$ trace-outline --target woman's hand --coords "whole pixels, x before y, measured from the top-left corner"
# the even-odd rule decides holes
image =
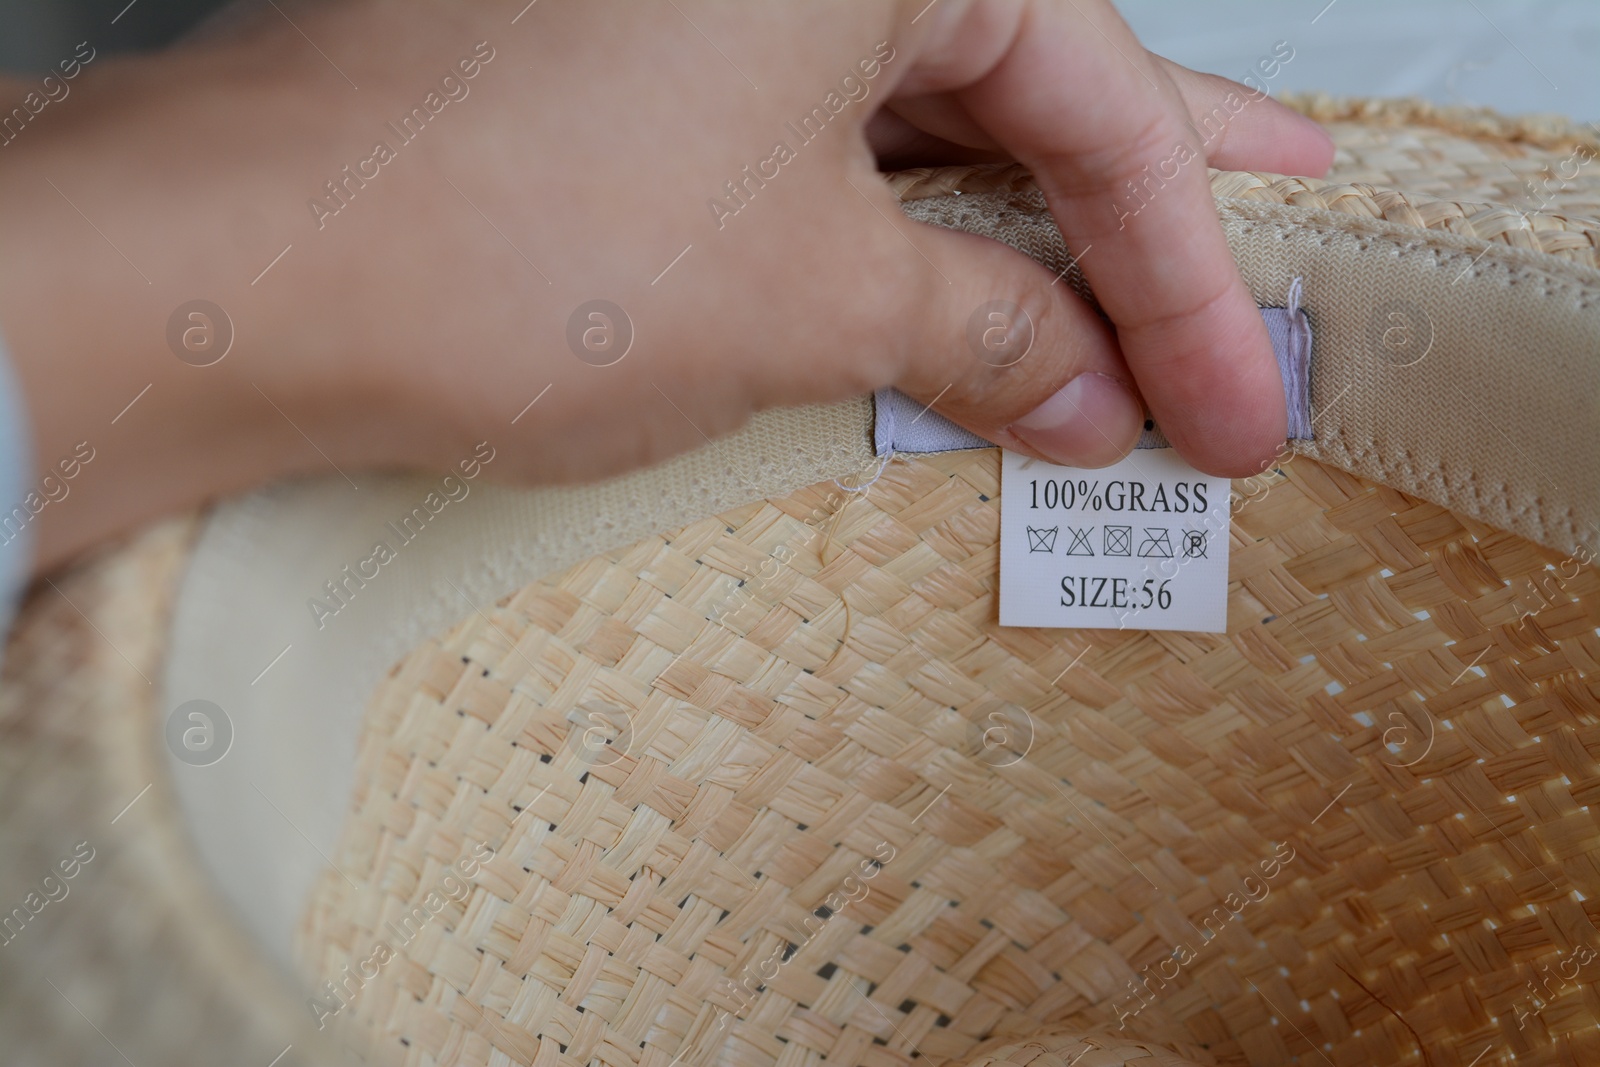
[[[0,322],[27,391],[41,470],[87,439],[98,456],[72,494],[39,515],[42,566],[149,516],[295,472],[340,470],[356,485],[371,466],[449,467],[486,439],[498,450],[494,474],[527,482],[589,480],[658,460],[735,428],[761,407],[835,400],[893,384],[994,441],[1071,465],[1106,465],[1130,448],[1144,416],[1141,395],[1187,459],[1213,474],[1250,474],[1284,437],[1282,393],[1264,329],[1221,236],[1204,165],[1322,174],[1333,149],[1316,125],[1243,88],[1151,57],[1104,0],[856,0],[758,5],[688,1],[441,5],[420,0],[368,0],[321,6],[280,5],[158,56],[94,62],[0,154]],[[1014,158],[1033,169],[1110,322],[1030,259],[997,243],[906,221],[878,174],[880,156],[894,165]],[[997,299],[1026,309],[1036,333],[1027,358],[1003,369],[977,358],[966,341],[972,313]],[[226,315],[188,319],[194,300],[212,301]],[[203,364],[232,332],[226,357]]]

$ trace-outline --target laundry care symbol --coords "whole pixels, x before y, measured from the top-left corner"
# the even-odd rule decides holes
[[[1059,531],[1059,526],[1045,529],[1037,529],[1030,526],[1026,528],[1029,541],[1029,553],[1053,553],[1055,544]]]
[[[1103,554],[1109,556],[1131,556],[1132,537],[1132,527],[1125,525],[1105,525],[1103,533]]]
[[[1064,553],[1069,556],[1095,556],[1088,539],[1093,532],[1094,526],[1079,529],[1068,526],[1067,530],[1071,540]]]
[[[1185,558],[1207,558],[1207,530],[1182,530],[1182,538],[1183,554]]]
[[[1138,556],[1142,558],[1174,558],[1168,530],[1164,528],[1144,528],[1145,537],[1138,550]]]

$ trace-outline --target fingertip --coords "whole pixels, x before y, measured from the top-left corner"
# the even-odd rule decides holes
[[[1316,177],[1325,175],[1334,160],[1335,146],[1330,135],[1320,123],[1274,99],[1268,97],[1250,106],[1260,108],[1259,118],[1242,123],[1238,136],[1228,143],[1213,164],[1228,169],[1254,170],[1282,174]]]
[[[1218,477],[1245,477],[1259,473],[1279,453],[1287,434],[1287,413],[1281,374],[1272,344],[1253,299],[1242,285],[1183,323],[1168,324],[1161,336],[1136,335],[1130,339],[1138,349],[1128,359],[1161,429],[1185,460],[1204,472]]]
[[[1017,250],[976,234],[929,228],[920,245],[954,286],[947,298],[918,305],[907,331],[909,358],[894,384],[908,395],[930,402],[940,414],[990,440],[1021,448],[1050,461],[1069,466],[1100,467],[1117,461],[1132,448],[1144,423],[1144,407],[1111,325],[1065,282]]]
[[[1269,381],[1242,381],[1228,393],[1236,399],[1230,403],[1193,411],[1188,418],[1172,419],[1162,423],[1162,430],[1183,458],[1203,472],[1217,477],[1240,478],[1259,474],[1285,453],[1287,418],[1280,381],[1275,372]],[[1255,403],[1243,403],[1244,397],[1259,397]]]
[[[1213,448],[1196,455],[1194,449],[1177,446],[1180,455],[1197,469],[1208,475],[1233,479],[1250,477],[1262,473],[1288,452],[1288,441],[1282,437],[1264,433],[1251,440],[1230,442],[1221,450]]]
[[[1322,178],[1331,167],[1337,151],[1336,145],[1328,131],[1319,122],[1289,108],[1298,121],[1294,139],[1297,143],[1293,147],[1294,156],[1302,162],[1302,168],[1294,172],[1304,176]]]

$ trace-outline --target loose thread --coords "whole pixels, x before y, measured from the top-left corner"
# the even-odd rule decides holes
[[[839,600],[843,607],[845,615],[845,629],[839,640],[839,645],[826,663],[814,673],[819,675],[826,674],[846,648],[853,625],[853,617],[851,608],[847,601],[841,593]]]
[[[1297,275],[1290,284],[1287,299],[1287,333],[1286,348],[1281,367],[1285,392],[1288,420],[1287,434],[1290,439],[1313,439],[1314,433],[1310,418],[1310,373],[1309,328],[1305,321],[1301,307],[1303,296],[1303,278]]]
[[[880,458],[878,470],[870,480],[865,483],[852,487],[844,485],[834,478],[832,483],[842,491],[853,494],[863,492],[872,487],[882,477],[888,466],[897,454],[891,446]]]
[[[1416,1041],[1425,1065],[1432,1067],[1432,1060],[1427,1047],[1419,1034],[1399,1013],[1340,964],[1334,963],[1338,969],[1372,999],[1397,1019],[1404,1028],[1408,1030]]]
[[[880,458],[878,469],[871,479],[853,487],[842,484],[837,478],[833,479],[833,484],[842,491],[850,494],[850,498],[846,500],[835,514],[824,543],[819,552],[819,559],[825,567],[831,562],[827,556],[827,550],[831,547],[839,524],[845,511],[856,496],[864,496],[882,477],[897,454],[891,446]]]
[[[819,549],[819,560],[825,568],[832,562],[827,555],[828,549],[832,546],[835,533],[845,511],[853,501],[855,497],[850,497],[843,502],[830,523],[823,545]],[[841,546],[841,554],[843,550]]]

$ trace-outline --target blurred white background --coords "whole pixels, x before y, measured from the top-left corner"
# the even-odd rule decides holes
[[[1504,112],[1558,112],[1583,121],[1600,121],[1600,3],[1590,0],[1333,0],[1129,0],[1117,5],[1149,49],[1188,66],[1240,79],[1278,41],[1287,41],[1296,54],[1270,85],[1271,92],[1322,90],[1334,95],[1420,96],[1438,103],[1491,107]]]

